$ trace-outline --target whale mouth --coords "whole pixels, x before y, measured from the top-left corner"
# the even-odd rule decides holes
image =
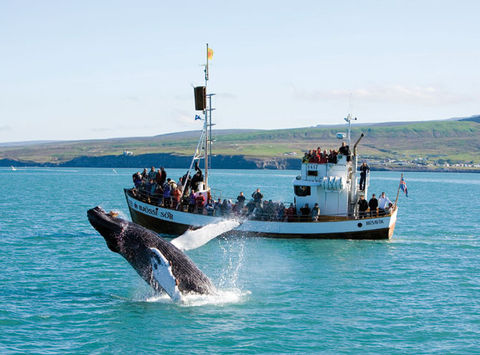
[[[118,239],[117,237],[122,233],[126,224],[124,220],[116,217],[119,215],[112,212],[108,213],[100,207],[98,206],[87,211],[87,216],[90,223],[104,238],[110,250],[119,253]]]

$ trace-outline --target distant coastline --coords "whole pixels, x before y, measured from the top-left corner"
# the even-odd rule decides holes
[[[191,160],[190,156],[177,155],[165,153],[154,153],[131,156],[121,155],[113,155],[93,157],[86,156],[82,156],[60,163],[25,161],[10,159],[0,159],[0,166],[5,167],[15,166],[16,167],[73,167],[96,168],[139,168],[155,166],[156,167],[163,166],[167,168],[187,168]],[[249,157],[237,155],[214,155],[211,162],[214,169],[263,170],[299,170],[301,165],[301,160],[298,158],[267,158]],[[480,168],[458,167],[418,166],[398,165],[385,163],[379,164],[380,163],[369,162],[372,171],[432,172],[459,172],[480,173]]]
[[[372,170],[470,172],[480,172],[480,147],[478,143],[480,134],[480,114],[473,117],[423,122],[389,122],[370,124],[356,124],[352,130],[352,146],[361,134],[365,136],[359,147],[360,159],[367,161]],[[162,165],[173,168],[186,168],[190,164],[192,154],[198,143],[199,131],[187,131],[148,137],[134,137],[73,141],[0,143],[0,166],[16,166],[137,168]],[[213,130],[214,141],[213,152],[211,159],[212,167],[220,169],[252,169],[299,170],[300,160],[304,153],[320,146],[322,150],[338,149],[341,143],[336,134],[344,130],[344,125],[326,126],[271,130],[247,130],[241,129]]]

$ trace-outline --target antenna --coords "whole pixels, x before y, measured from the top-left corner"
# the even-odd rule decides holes
[[[346,118],[343,119],[348,123],[348,131],[347,135],[348,143],[349,147],[351,144],[351,122],[352,120],[356,121],[357,119],[357,117],[352,117],[351,113],[349,113]]]

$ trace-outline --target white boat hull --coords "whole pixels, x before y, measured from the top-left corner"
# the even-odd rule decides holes
[[[334,221],[308,222],[291,222],[246,220],[233,230],[240,234],[282,238],[314,238],[337,239],[388,239],[392,237],[395,225],[398,208],[391,215],[359,219],[349,219]],[[223,218],[185,212],[161,207],[141,201],[129,195],[126,189],[125,193],[132,220],[136,223],[162,234],[180,235],[189,229],[196,229],[217,222]]]

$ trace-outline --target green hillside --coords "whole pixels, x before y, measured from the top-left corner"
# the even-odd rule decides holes
[[[366,135],[359,146],[362,156],[372,159],[404,159],[427,158],[431,161],[466,162],[480,163],[480,123],[474,120],[445,120],[427,122],[357,125],[352,131],[352,138],[357,139],[362,131]],[[180,155],[191,155],[197,143],[198,132],[182,132],[180,133],[148,137],[99,140],[71,141],[0,147],[0,159],[28,160],[38,162],[64,162],[79,156],[121,155],[126,149],[136,155],[151,153],[172,153]],[[345,131],[345,126],[326,126],[275,130],[232,130],[214,131],[214,153],[226,155],[243,155],[248,157],[263,158],[300,156],[304,151],[319,146],[323,149],[338,148],[340,142],[335,138],[336,132]]]

